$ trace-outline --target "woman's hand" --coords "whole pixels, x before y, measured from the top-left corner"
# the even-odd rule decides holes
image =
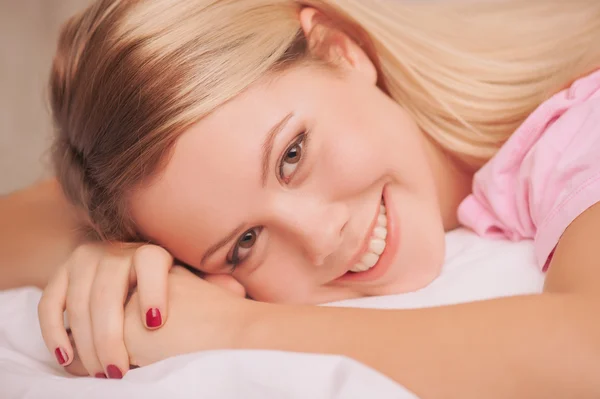
[[[174,260],[167,251],[157,246],[119,243],[89,243],[77,248],[66,263],[59,268],[45,289],[38,307],[38,313],[43,337],[48,348],[62,366],[69,366],[75,357],[73,346],[64,326],[63,314],[66,309],[73,340],[77,347],[78,357],[90,376],[120,378],[129,368],[129,361],[123,335],[124,303],[130,290],[137,282],[139,294],[135,311],[138,324],[144,328],[159,328],[167,319],[167,276]]]
[[[125,310],[125,326],[124,331],[125,341],[131,364],[144,366],[172,356],[203,350],[232,349],[239,347],[240,339],[259,311],[261,304],[245,298],[245,290],[229,275],[211,276],[210,283],[199,278],[182,267],[174,267],[169,275],[168,286],[169,322],[159,330],[149,332],[139,320],[138,312],[141,296],[137,292],[133,293]]]

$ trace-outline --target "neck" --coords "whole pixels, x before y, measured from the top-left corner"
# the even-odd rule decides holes
[[[440,146],[427,139],[430,156],[430,162],[436,185],[436,187],[444,228],[447,232],[460,226],[457,213],[460,204],[472,191],[472,183],[476,168],[467,166],[456,157],[439,147]]]

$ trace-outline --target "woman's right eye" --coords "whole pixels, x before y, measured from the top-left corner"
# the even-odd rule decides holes
[[[285,151],[280,163],[279,168],[280,179],[287,184],[292,178],[300,164],[303,158],[304,143],[306,134],[304,133],[297,138]]]
[[[227,263],[231,265],[233,270],[240,264],[244,262],[245,260],[250,254],[257,240],[259,235],[262,228],[256,227],[245,231],[240,237],[236,243],[230,255],[227,259]]]

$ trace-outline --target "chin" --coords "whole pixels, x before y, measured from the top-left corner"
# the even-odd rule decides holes
[[[422,264],[407,273],[398,276],[396,280],[377,288],[375,295],[390,295],[414,292],[426,287],[438,278],[441,273],[443,265],[443,258],[442,260],[426,264]]]

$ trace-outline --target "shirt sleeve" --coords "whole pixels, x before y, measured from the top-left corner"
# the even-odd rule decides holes
[[[564,231],[575,218],[600,200],[600,89],[585,85],[575,86],[557,97],[529,121],[522,130],[502,148],[498,155],[476,174],[472,194],[459,206],[459,220],[482,236],[495,237],[504,237],[515,240],[534,238],[536,260],[540,267],[546,268],[555,247]]]
[[[541,147],[534,156],[530,171],[545,178],[539,182],[530,181],[535,185],[542,185],[537,189],[539,197],[530,202],[531,210],[535,217],[537,228],[535,239],[535,251],[538,264],[545,269],[560,238],[568,226],[580,215],[600,200],[600,97],[586,102],[568,111],[553,127],[553,134],[562,138],[556,142],[565,146],[555,151],[556,158],[547,158],[541,154],[545,149]]]

